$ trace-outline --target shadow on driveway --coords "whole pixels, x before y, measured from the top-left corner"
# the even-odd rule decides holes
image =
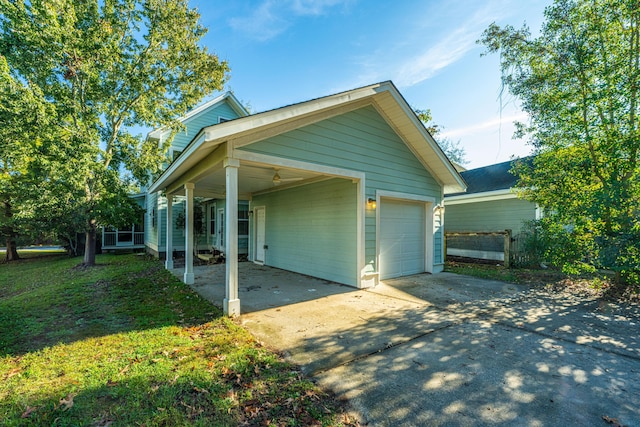
[[[608,425],[605,419],[616,419],[620,425],[640,426],[640,316],[637,307],[605,306],[587,298],[548,293],[544,289],[484,280],[449,273],[417,275],[388,281],[371,290],[358,290],[262,266],[266,270],[240,281],[243,312],[241,323],[268,346],[283,352],[323,386],[349,401],[364,423],[375,426],[413,426],[417,425],[478,426]],[[270,272],[274,274],[275,282],[264,278]],[[251,292],[260,303],[250,303]]]

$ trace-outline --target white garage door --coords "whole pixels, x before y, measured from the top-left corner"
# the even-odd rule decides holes
[[[382,279],[386,279],[425,272],[425,207],[424,203],[382,199],[380,205],[380,271]]]

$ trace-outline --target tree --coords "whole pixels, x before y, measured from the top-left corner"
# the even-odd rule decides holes
[[[0,232],[6,245],[6,261],[13,261],[19,259],[16,244],[16,237],[27,229],[33,218],[28,215],[29,209],[25,209],[39,198],[37,188],[43,174],[43,167],[41,157],[50,109],[37,88],[19,80],[12,75],[5,58],[0,55],[0,129]]]
[[[530,123],[517,123],[519,136],[527,136],[537,155],[532,166],[520,165],[516,169],[520,177],[518,186],[524,197],[539,204],[546,214],[541,226],[558,241],[569,240],[574,250],[566,252],[566,245],[556,245],[555,257],[566,267],[586,266],[610,268],[629,281],[637,281],[640,270],[640,172],[639,168],[640,132],[638,119],[640,96],[640,4],[634,1],[626,2],[611,0],[556,0],[545,12],[545,22],[538,37],[532,37],[528,28],[500,27],[494,23],[486,29],[480,41],[490,53],[500,52],[503,85],[521,101],[522,109],[530,116]]]
[[[27,81],[37,86],[48,101],[56,107],[56,124],[60,129],[56,143],[66,148],[55,153],[57,182],[65,182],[50,188],[56,199],[70,201],[69,214],[82,217],[86,239],[84,265],[95,264],[95,243],[97,227],[132,215],[132,206],[127,195],[132,180],[146,185],[151,175],[158,172],[164,158],[168,141],[162,147],[153,141],[131,133],[130,128],[135,125],[155,128],[163,126],[180,127],[175,118],[183,114],[209,93],[222,89],[229,67],[199,44],[207,30],[199,24],[199,14],[188,6],[187,0],[48,0],[16,1],[0,0],[0,55],[5,56],[12,71],[21,81]]]
[[[448,138],[443,138],[438,135],[442,128],[438,125],[433,123],[431,111],[428,109],[424,110],[420,109],[414,109],[417,116],[431,135],[432,135],[440,147],[450,160],[458,164],[463,165],[467,164],[469,162],[466,158],[466,151],[459,141],[455,142]]]

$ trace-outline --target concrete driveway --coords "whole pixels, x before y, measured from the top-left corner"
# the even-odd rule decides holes
[[[543,289],[483,280],[447,273],[436,275],[425,274],[387,281],[371,290],[359,290],[300,275],[241,263],[240,296],[243,306],[242,324],[267,346],[281,351],[321,385],[348,400],[363,424],[374,426],[444,425],[449,426],[540,426],[557,425],[582,426],[615,425],[640,426],[640,313],[637,307],[623,307],[612,304],[599,305],[597,301],[574,295],[557,296]],[[196,274],[196,290],[218,304],[224,295],[224,286],[213,284],[218,274],[209,269]]]

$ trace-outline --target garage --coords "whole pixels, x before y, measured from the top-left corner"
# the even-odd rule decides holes
[[[427,270],[425,262],[426,256],[426,224],[425,203],[419,202],[389,199],[381,199],[380,210],[380,279],[387,279],[425,272]]]
[[[208,110],[212,124],[201,129],[188,141],[186,135],[181,153],[149,188],[149,193],[166,201],[164,230],[153,230],[166,236],[165,254],[173,254],[174,243],[173,198],[183,196],[186,214],[185,231],[193,228],[196,196],[219,201],[225,208],[219,217],[225,232],[225,286],[224,313],[231,315],[240,315],[239,282],[245,280],[238,275],[239,231],[249,225],[249,261],[359,288],[374,287],[379,280],[421,273],[442,271],[444,265],[442,207],[443,194],[464,191],[465,183],[391,81],[368,86],[222,122],[214,122],[231,96],[222,99]],[[184,282],[191,284],[194,280],[192,248],[197,248],[193,232],[177,233],[176,242],[185,248]],[[239,201],[249,201],[249,210],[240,212],[237,208]],[[167,258],[168,269],[173,265]]]

